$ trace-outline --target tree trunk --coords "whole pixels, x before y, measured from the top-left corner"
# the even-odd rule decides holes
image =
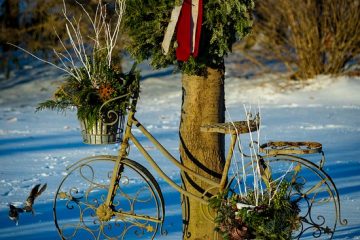
[[[19,0],[5,0],[4,4],[5,16],[5,26],[9,28],[13,28],[18,29],[19,27],[19,13],[20,15],[19,8]]]
[[[183,75],[182,80],[183,92],[183,96],[180,127],[180,154],[183,164],[197,172],[219,182],[224,164],[224,136],[216,133],[204,133],[200,131],[200,126],[204,124],[213,123],[224,122],[225,101],[224,98],[224,66],[220,69],[216,69],[208,68],[206,76]],[[183,239],[202,240],[211,240],[216,239],[214,230],[215,226],[213,221],[203,214],[203,210],[208,208],[193,199],[182,196],[184,234]],[[206,184],[192,176],[182,173],[182,180],[184,188],[188,191],[195,194],[200,195],[209,188]]]

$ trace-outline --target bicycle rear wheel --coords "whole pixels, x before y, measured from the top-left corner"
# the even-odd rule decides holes
[[[299,218],[299,227],[297,231],[293,232],[292,239],[331,239],[335,232],[336,228],[339,223],[345,225],[347,221],[341,218],[340,203],[340,199],[335,184],[329,175],[323,171],[321,167],[306,159],[292,155],[280,155],[268,155],[262,158],[266,166],[270,168],[274,182],[278,182],[285,181],[290,182],[295,181],[300,187],[291,189],[290,194],[291,200],[297,203],[300,209]],[[243,184],[243,178],[238,181],[233,181],[231,187],[231,192],[239,193],[239,188],[238,183]],[[250,185],[252,181],[252,171],[246,171],[248,179]],[[250,169],[249,165],[246,169]],[[265,190],[265,185],[262,186]]]
[[[104,203],[106,199],[112,173],[117,156],[109,156],[105,155],[86,158],[79,161],[71,167],[69,171],[60,184],[56,192],[53,209],[55,224],[62,239],[135,239],[139,238],[148,239],[154,239],[164,220],[164,201],[160,187],[148,170],[138,163],[129,159],[122,159],[120,163],[122,170],[118,188],[114,197],[112,206],[108,207],[104,207]]]

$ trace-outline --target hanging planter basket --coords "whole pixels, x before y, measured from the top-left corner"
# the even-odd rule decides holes
[[[103,118],[99,118],[95,123],[93,123],[87,120],[80,120],[81,133],[83,138],[83,142],[86,144],[93,144],[97,145],[104,144],[113,144],[121,142],[123,133],[125,116],[122,114],[112,113],[116,115],[115,120],[109,122]]]
[[[77,116],[80,122],[81,133],[85,144],[113,144],[121,142],[124,128],[124,122],[127,111],[132,103],[132,101],[138,98],[140,74],[136,69],[136,62],[128,73],[121,72],[111,66],[107,65],[102,58],[97,62],[91,63],[91,69],[95,68],[97,72],[89,77],[84,73],[85,78],[80,81],[71,75],[66,78],[64,82],[55,92],[53,98],[39,104],[37,111],[45,109],[64,111],[69,108],[77,108]],[[87,71],[83,68],[80,68],[76,71]]]

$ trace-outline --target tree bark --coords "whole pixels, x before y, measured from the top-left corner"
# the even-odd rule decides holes
[[[224,98],[224,65],[219,69],[207,68],[207,72],[206,76],[196,76],[184,74],[182,78],[183,94],[180,129],[180,154],[182,163],[195,171],[216,181],[220,181],[221,175],[224,165],[224,136],[216,133],[205,133],[200,131],[200,126],[204,124],[224,122],[225,101]],[[207,209],[207,206],[201,206],[202,204],[193,199],[182,196],[183,218],[183,239],[202,240],[212,240],[217,238],[214,230],[215,226],[213,220],[203,214],[203,209]],[[182,173],[182,182],[185,189],[190,192],[199,195],[208,190],[208,185],[192,176]],[[210,191],[209,196],[217,192]]]

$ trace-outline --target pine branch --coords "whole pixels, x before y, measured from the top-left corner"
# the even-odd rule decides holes
[[[58,100],[47,100],[47,101],[40,103],[36,109],[36,111],[34,112],[42,111],[46,109],[52,110],[56,110],[59,112],[63,112],[67,109],[74,106],[73,105],[69,100],[62,100],[64,101]]]

